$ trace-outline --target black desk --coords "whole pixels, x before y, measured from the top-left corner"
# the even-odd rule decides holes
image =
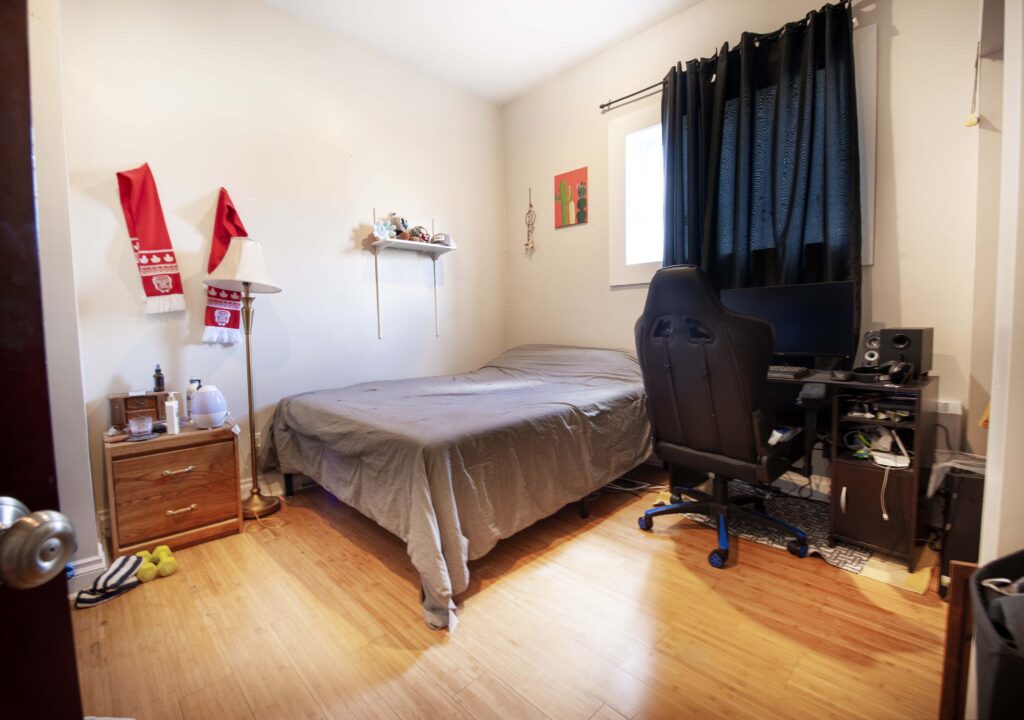
[[[904,391],[916,393],[936,379],[926,377],[914,382],[901,385],[882,383],[866,383],[853,380],[842,381],[832,378],[830,371],[814,371],[800,378],[769,378],[769,382],[781,392],[772,392],[772,398],[779,416],[788,422],[801,425],[804,438],[804,466],[801,473],[808,479],[811,475],[811,454],[817,438],[819,411],[831,407],[836,394],[845,390],[873,391],[894,393]],[[820,383],[826,386],[825,398],[797,403],[786,390],[795,386],[801,387],[808,383]],[[796,421],[786,405],[794,406],[803,411],[802,423]]]
[[[924,377],[913,382],[900,385],[885,383],[868,383],[851,380],[843,381],[833,379],[829,371],[813,371],[809,374],[800,378],[769,378],[769,382],[774,383],[789,384],[822,383],[833,388],[837,387],[858,390],[894,392],[898,391],[919,392],[932,382],[937,382],[937,377]]]
[[[829,435],[832,446],[830,460],[831,490],[830,540],[840,539],[903,558],[913,573],[916,557],[916,545],[924,530],[921,509],[934,449],[938,378],[932,375],[904,385],[833,380],[829,372],[813,372],[799,379],[770,378],[769,391],[779,410],[786,411],[776,403],[787,403],[804,413],[805,476],[810,474],[810,453],[817,435],[816,427],[819,411],[826,407],[832,408]],[[913,457],[910,468],[885,470],[866,460],[855,458],[846,448],[842,440],[848,430],[865,425],[898,429],[905,440],[912,437],[907,447]],[[903,422],[845,415],[846,403],[841,396],[860,393],[904,396],[912,416]],[[826,387],[825,398],[808,405],[796,406],[794,394],[798,387],[806,383],[823,383]]]

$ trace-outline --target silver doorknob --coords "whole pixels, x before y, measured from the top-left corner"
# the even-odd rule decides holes
[[[28,589],[44,584],[61,572],[73,553],[76,544],[74,527],[66,516],[56,511],[48,510],[31,513],[23,503],[11,497],[0,497],[0,584],[16,589]]]

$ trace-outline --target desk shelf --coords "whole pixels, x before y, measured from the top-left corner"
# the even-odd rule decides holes
[[[840,422],[855,424],[872,425],[897,429],[901,428],[913,431],[916,423],[912,417],[902,421],[895,421],[846,415],[838,417]]]
[[[843,450],[838,454],[835,462],[845,464],[853,467],[874,468],[884,471],[884,467],[875,464],[871,459],[865,458],[859,458],[853,455],[851,451]],[[891,467],[891,472],[901,471],[902,472],[909,472],[915,469],[913,459],[911,459],[911,465],[904,468]]]
[[[914,572],[917,550],[917,539],[924,536],[924,514],[921,510],[934,450],[938,378],[926,377],[912,384],[900,386],[843,383],[841,390],[832,396],[831,514],[830,539],[855,543],[905,560],[910,572]],[[890,428],[899,432],[912,458],[909,468],[892,468],[887,472],[870,461],[856,458],[845,448],[843,437],[853,424]],[[895,396],[902,396],[911,415],[901,422],[849,416],[845,411],[852,394],[871,394],[883,402],[891,402]]]

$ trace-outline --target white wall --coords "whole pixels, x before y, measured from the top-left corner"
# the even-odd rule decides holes
[[[86,586],[104,567],[98,540],[89,456],[85,410],[82,404],[83,388],[76,292],[68,211],[68,185],[61,86],[61,41],[59,0],[29,0],[29,34],[32,114],[36,178],[38,229],[49,393],[60,506],[75,527],[78,547],[72,558],[77,573],[70,583],[71,592]]]
[[[977,206],[973,304],[972,310],[969,409],[964,429],[967,449],[975,453],[986,454],[988,430],[978,425],[991,398],[995,305],[995,277],[997,269],[1000,181],[1002,145],[1002,108],[1003,58],[1000,50],[981,59],[979,91],[980,125],[976,128],[978,133]]]
[[[203,285],[218,188],[226,185],[251,236],[261,241],[272,274],[284,292],[258,298],[253,338],[256,403],[260,428],[281,396],[372,379],[470,370],[504,349],[504,172],[500,109],[254,1],[149,3],[101,0],[64,4],[65,81],[72,234],[93,472],[101,506],[103,500],[100,434],[109,421],[106,394],[150,386],[154,363],[163,365],[169,389],[183,389],[190,374],[222,388],[236,417],[245,417],[244,347],[202,346]],[[150,162],[185,283],[188,313],[146,316],[117,193],[115,172]],[[397,210],[410,219],[452,233],[460,249],[438,262],[441,338],[434,338],[430,261],[423,255],[391,251],[382,257],[384,340],[376,338],[373,256],[360,249],[374,211]]]
[[[660,80],[675,61],[710,55],[722,42],[737,43],[742,30],[771,31],[821,5],[820,0],[708,0],[604,52],[511,102],[506,108],[506,143],[509,262],[509,344],[543,341],[631,348],[633,323],[642,310],[647,287],[610,288],[608,284],[607,163],[607,124],[616,114],[600,115],[597,104]],[[876,188],[875,265],[864,272],[864,322],[899,326],[935,326],[935,374],[941,376],[941,397],[966,402],[968,396],[977,170],[977,133],[962,126],[970,101],[977,30],[977,5],[963,0],[924,3],[912,0],[880,0],[854,6],[859,25],[877,24],[879,45]],[[589,165],[591,212],[589,224],[553,231],[553,202],[547,200],[555,173]],[[533,188],[537,214],[536,253],[528,259],[520,250],[525,234],[524,218],[528,187]],[[642,102],[660,104],[660,95]],[[619,113],[643,106],[638,102]]]

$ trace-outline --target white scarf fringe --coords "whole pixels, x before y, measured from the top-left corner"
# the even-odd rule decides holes
[[[147,297],[145,301],[145,314],[151,314],[183,311],[186,309],[184,295],[179,293],[167,295]]]
[[[241,342],[242,338],[241,330],[223,327],[207,326],[203,330],[202,342],[209,343],[235,344]]]

